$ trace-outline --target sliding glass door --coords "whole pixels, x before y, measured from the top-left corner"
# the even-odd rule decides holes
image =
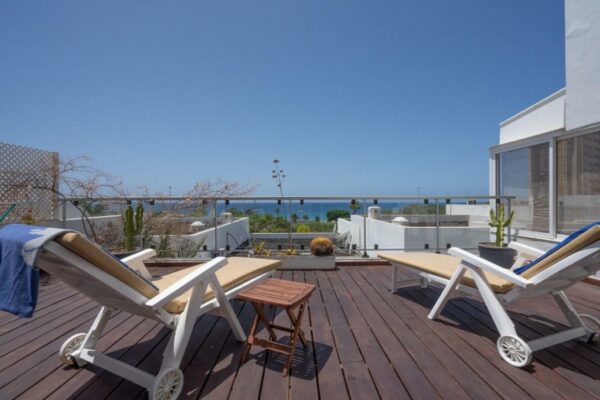
[[[568,234],[590,223],[600,220],[600,132],[588,134],[557,140],[557,152],[556,156],[557,172],[557,233]]]
[[[532,231],[549,232],[549,143],[543,143],[519,149],[508,151],[498,154],[496,160],[498,167],[498,194],[503,195],[516,196],[512,203],[512,209],[516,212],[513,227]]]

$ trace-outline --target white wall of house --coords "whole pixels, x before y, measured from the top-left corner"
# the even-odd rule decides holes
[[[216,229],[216,249],[225,249],[228,243],[231,250],[238,248],[242,244],[250,238],[249,223],[249,218],[242,218],[229,223],[219,225]],[[173,244],[180,240],[189,240],[197,244],[201,243],[206,246],[209,251],[215,250],[215,228],[210,228],[196,233],[185,235],[171,235],[170,238]],[[153,236],[154,241],[158,243],[161,236]]]
[[[43,224],[45,226],[70,229],[83,233],[85,233],[81,217],[67,218],[63,226],[63,220],[58,220],[44,221]],[[93,223],[96,228],[100,228],[108,224],[113,224],[117,226],[122,226],[122,218],[120,214],[115,215],[97,216],[89,217],[89,220]]]
[[[565,128],[565,107],[566,89],[561,89],[537,103],[506,120],[500,123],[500,144],[508,143],[528,138],[532,136],[563,129]]]
[[[490,148],[490,195],[496,195],[496,155],[508,151],[548,142],[549,150],[549,176],[548,199],[549,228],[547,232],[519,231],[517,240],[537,243],[538,247],[545,248],[565,237],[557,233],[557,179],[556,175],[557,161],[557,141],[565,137],[598,131],[600,126],[600,0],[565,0],[565,47],[566,87],[508,119],[500,124],[499,144]],[[584,197],[577,195],[585,203],[597,201],[597,196]]]
[[[465,215],[469,217],[469,226],[479,225],[487,226],[489,220],[490,204],[447,204],[446,207],[446,215]]]
[[[565,4],[566,34],[566,81],[567,85],[566,110],[566,127],[569,131],[600,123],[600,0],[566,0]]]
[[[435,251],[437,244],[435,227],[415,227],[405,226],[379,220],[353,215],[350,220],[338,224],[338,232],[343,233],[348,231],[352,232],[351,241],[359,250],[364,249],[364,233],[366,224],[366,249],[372,249],[377,245],[379,250],[366,250],[370,257],[375,257],[380,250],[401,250],[424,251],[426,243],[431,251]],[[440,250],[445,250],[447,245],[469,249],[475,249],[478,242],[490,241],[490,232],[487,226],[469,226],[467,227],[440,227]]]

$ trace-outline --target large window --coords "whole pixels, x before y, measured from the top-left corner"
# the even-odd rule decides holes
[[[504,152],[497,156],[498,174],[498,194],[503,195],[516,196],[512,203],[512,208],[515,212],[515,219],[513,223],[513,227],[532,231],[549,232],[549,143],[543,143],[525,148]]]
[[[600,219],[600,131],[557,141],[557,232],[567,234],[572,232],[583,226]]]

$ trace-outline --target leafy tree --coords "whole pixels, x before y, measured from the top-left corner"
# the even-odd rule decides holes
[[[230,208],[226,211],[230,213],[235,217],[243,217],[244,215],[244,213],[240,210],[236,208]]]
[[[338,209],[332,209],[327,211],[326,215],[327,217],[327,221],[332,222],[330,221],[335,221],[339,218],[350,218],[350,214],[351,213],[346,210]]]
[[[302,218],[304,221],[308,221],[309,220],[309,216],[306,214],[305,213],[302,217]]]

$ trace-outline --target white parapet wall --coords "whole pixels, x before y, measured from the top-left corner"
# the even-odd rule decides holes
[[[474,205],[470,204],[447,204],[446,207],[446,215],[463,215],[468,216],[469,220],[469,226],[487,226],[489,220],[490,204],[478,204]]]
[[[81,217],[71,217],[73,218],[68,218],[64,221],[60,220],[42,221],[41,225],[50,227],[71,229],[85,234],[85,230],[83,226],[84,222]],[[108,224],[112,224],[121,228],[122,222],[122,217],[119,213],[114,215],[94,216],[88,216],[88,221],[93,224],[96,229],[103,227]],[[87,222],[85,226],[89,226]]]
[[[188,240],[196,244],[201,244],[206,247],[209,251],[225,249],[228,244],[231,250],[234,250],[250,239],[249,218],[245,217],[232,222],[220,225],[215,228],[210,228],[196,233],[184,235],[170,235],[170,240],[175,245],[177,241]],[[160,236],[153,236],[153,240],[158,243],[160,240]],[[216,238],[216,247],[215,244],[215,236]]]
[[[436,237],[437,227],[414,227],[395,224],[388,222],[353,215],[350,221],[338,219],[338,233],[350,232],[352,245],[356,245],[357,250],[365,249],[365,238],[364,233],[366,227],[366,249],[373,249],[377,244],[378,250],[367,250],[368,256],[375,257],[378,251],[390,250],[399,251],[403,250],[412,251],[424,251],[427,244],[430,251],[436,250],[438,243]],[[439,228],[440,235],[439,246],[441,251],[445,251],[448,245],[468,249],[475,249],[478,242],[490,241],[490,229],[486,226],[477,225],[473,226],[447,226]]]

